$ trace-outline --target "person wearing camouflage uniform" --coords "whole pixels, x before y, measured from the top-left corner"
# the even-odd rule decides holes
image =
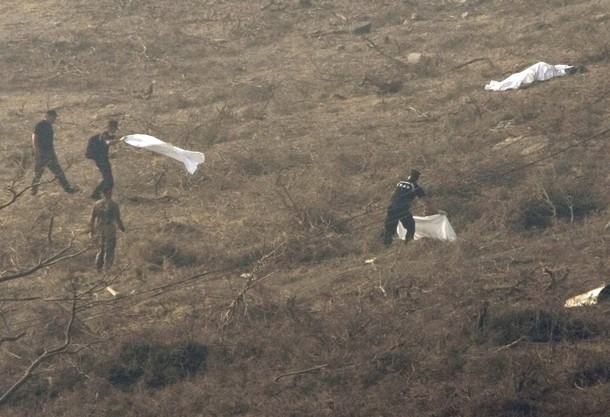
[[[95,203],[92,210],[89,227],[89,233],[92,238],[96,235],[99,250],[96,256],[96,267],[98,272],[107,271],[110,269],[113,263],[116,245],[116,227],[123,232],[127,231],[121,219],[120,210],[118,204],[112,200],[112,188],[106,187],[102,192],[104,197]]]

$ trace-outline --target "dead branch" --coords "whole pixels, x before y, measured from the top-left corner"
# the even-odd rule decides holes
[[[317,38],[330,35],[341,34],[346,34],[350,32],[346,29],[336,29],[338,30],[326,31],[317,30],[313,32],[308,36]]]
[[[314,372],[318,371],[322,369],[328,369],[332,371],[351,368],[360,367],[364,365],[374,363],[380,360],[383,360],[384,357],[397,348],[401,347],[405,345],[405,341],[398,341],[382,352],[377,353],[371,358],[365,361],[336,367],[329,368],[329,364],[325,364],[316,366],[302,370],[282,374],[276,377],[273,381],[277,381],[280,379],[288,376],[292,376],[301,374]]]
[[[49,245],[53,244],[52,243],[52,233],[54,221],[54,217],[53,215],[50,219],[47,235],[47,237]]]
[[[527,337],[525,336],[520,336],[519,338],[512,342],[508,344],[497,349],[496,348],[496,352],[509,348],[527,339]]]
[[[74,322],[76,315],[76,299],[73,299],[70,318],[67,326],[65,330],[65,335],[64,342],[55,348],[48,351],[46,350],[33,361],[23,374],[0,398],[0,405],[4,404],[16,390],[20,387],[32,376],[34,372],[41,364],[58,355],[65,354],[72,354],[77,352],[83,348],[83,347],[72,349],[72,331]]]
[[[6,271],[4,273],[0,273],[0,283],[24,277],[32,274],[41,269],[65,260],[73,258],[83,253],[89,249],[89,247],[68,255],[64,255],[72,248],[72,239],[67,247],[52,255],[45,259],[41,260],[35,265],[27,269],[7,274]]]
[[[233,317],[235,317],[237,310],[241,305],[245,305],[245,297],[247,292],[259,283],[270,276],[276,273],[278,271],[274,271],[261,278],[257,279],[253,274],[246,274],[247,280],[243,287],[232,301],[226,310],[222,313],[221,318],[222,324],[222,328],[226,327],[231,321]],[[270,252],[273,253],[277,248]]]
[[[313,228],[313,224],[310,218],[310,215],[307,209],[302,207],[294,200],[289,192],[287,187],[282,180],[281,176],[277,176],[276,184],[282,189],[276,192],[280,197],[285,207],[289,210],[294,213],[294,217],[300,225],[304,225],[306,227]]]
[[[373,48],[383,56],[389,59],[397,64],[402,67],[408,67],[408,65],[404,62],[388,54],[384,51],[369,38],[363,35],[360,36]]]
[[[291,372],[279,375],[273,380],[276,382],[280,379],[289,376],[297,375],[301,374],[315,372],[324,369],[329,365],[327,364],[322,364],[324,365],[319,365],[314,367],[298,371]]]
[[[12,342],[18,340],[26,334],[25,332],[21,332],[21,333],[15,336],[5,336],[0,338],[0,346],[5,342]]]
[[[486,61],[489,65],[489,66],[493,68],[494,66],[491,60],[487,57],[478,57],[461,64],[454,66],[453,69],[459,69],[463,67],[467,66],[476,62],[482,61]]]
[[[553,214],[553,218],[557,216],[557,209],[555,204],[551,200],[549,195],[546,190],[543,186],[540,186],[540,191],[545,200],[551,209]]]
[[[33,185],[27,186],[20,190],[17,190],[17,186],[23,177],[23,174],[19,174],[16,178],[14,178],[12,182],[6,189],[11,195],[11,198],[7,202],[0,204],[0,210],[1,210],[13,204],[14,203],[29,190],[32,189]],[[53,179],[45,181],[40,182],[35,185],[42,185],[47,184],[52,182],[56,180],[55,176]]]
[[[559,284],[565,280],[570,273],[570,269],[566,267],[563,272],[563,276],[561,278],[557,278],[555,273],[556,272],[543,265],[542,270],[543,274],[545,274],[549,276],[550,280],[550,282],[548,286],[547,285],[547,290],[555,290]]]
[[[276,2],[275,0],[271,0],[269,3],[261,7],[261,10],[268,10],[274,12],[282,11],[286,9],[288,6],[287,4],[282,4],[282,2]]]

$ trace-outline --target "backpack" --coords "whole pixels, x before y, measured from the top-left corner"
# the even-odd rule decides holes
[[[95,160],[97,155],[96,148],[96,140],[98,137],[97,135],[92,137],[91,137],[88,142],[85,153],[85,158]]]

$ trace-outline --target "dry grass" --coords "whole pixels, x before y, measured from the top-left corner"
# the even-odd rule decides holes
[[[25,334],[0,349],[0,396],[43,353],[64,341],[72,298],[77,298],[70,352],[45,361],[0,410],[0,415],[127,416],[480,416],[527,417],[607,415],[609,382],[607,305],[565,310],[564,299],[608,282],[608,146],[608,12],[603,1],[583,0],[541,2],[363,1],[197,1],[48,1],[42,6],[11,0],[0,5],[0,25],[7,41],[0,51],[1,183],[11,188],[0,194],[0,205],[28,186],[31,176],[30,129],[47,108],[58,108],[56,149],[69,179],[83,190],[72,197],[61,193],[56,182],[44,185],[35,199],[26,192],[0,211],[0,277],[27,269],[67,247],[74,257],[0,284],[0,338]],[[93,273],[93,250],[85,233],[91,204],[87,197],[100,175],[83,155],[87,138],[102,128],[109,117],[120,119],[122,134],[145,133],[206,154],[206,163],[194,176],[186,176],[177,162],[122,146],[112,156],[118,200],[128,231],[120,236],[116,269],[105,278]],[[415,166],[423,172],[422,183],[437,208],[447,211],[460,240],[452,244],[427,240],[383,248],[379,241],[386,205],[395,182]],[[586,66],[587,72],[504,93],[485,92],[485,82],[501,79],[538,61]],[[355,24],[371,21],[373,30],[363,37],[350,33]],[[154,94],[146,100],[141,94],[154,79]],[[423,53],[420,63],[408,63],[409,53]]]

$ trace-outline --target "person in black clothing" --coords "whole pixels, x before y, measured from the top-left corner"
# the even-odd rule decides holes
[[[38,189],[39,183],[45,168],[48,168],[56,177],[66,192],[71,194],[77,191],[72,187],[66,178],[64,173],[58,161],[54,148],[54,133],[52,125],[57,118],[57,112],[54,110],[48,110],[45,115],[45,119],[36,124],[32,136],[32,143],[34,151],[35,161],[34,175],[31,188],[31,194],[36,196]]]
[[[406,242],[413,240],[415,232],[415,222],[410,210],[410,205],[416,197],[425,197],[425,191],[417,184],[420,174],[418,170],[413,169],[406,181],[399,181],[396,186],[394,193],[387,211],[387,215],[384,226],[383,241],[384,245],[390,245],[394,236],[397,232],[397,227],[399,220],[407,230],[406,238]]]
[[[117,139],[115,135],[118,130],[118,121],[114,120],[109,120],[105,131],[99,134],[94,136],[89,139],[86,151],[86,157],[93,160],[100,171],[102,175],[102,181],[96,187],[90,197],[96,200],[101,198],[103,189],[113,189],[114,183],[111,166],[109,160],[109,147],[121,141],[121,138]]]

